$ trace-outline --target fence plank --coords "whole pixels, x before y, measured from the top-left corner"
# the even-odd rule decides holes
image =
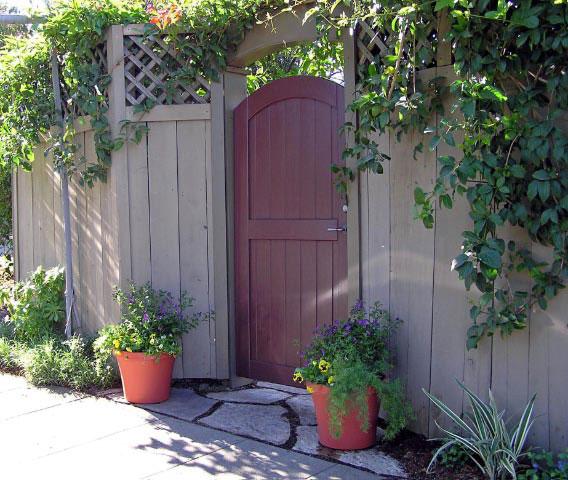
[[[23,281],[34,268],[34,244],[33,199],[33,182],[32,173],[26,172],[20,169],[17,176],[18,180],[18,228],[19,238],[18,242],[19,264],[19,279]]]
[[[152,250],[152,283],[155,288],[167,290],[177,297],[180,290],[179,236],[178,213],[178,200],[176,122],[157,122],[150,125],[148,140],[149,201],[150,207],[150,231]],[[174,376],[181,379],[184,375],[182,359],[179,355],[174,368]]]
[[[128,144],[129,201],[130,205],[130,234],[132,265],[132,280],[139,284],[151,282],[151,259],[149,218],[148,165],[147,138],[145,134],[141,141],[137,144],[132,143]]]
[[[424,387],[428,389],[430,374],[430,352],[431,344],[433,273],[434,265],[434,230],[425,229],[421,223],[413,219],[413,192],[417,184],[428,190],[432,187],[435,173],[435,156],[430,152],[426,152],[413,159],[414,145],[422,139],[414,135],[410,135],[399,142],[391,138],[390,150],[392,157],[396,159],[391,165],[390,179],[397,189],[392,189],[390,202],[391,244],[397,247],[391,251],[391,269],[390,306],[391,314],[403,321],[396,337],[396,345],[397,371],[406,382],[408,395],[412,403],[417,418],[414,427],[421,431],[427,430],[429,402],[420,390]]]
[[[209,312],[209,276],[208,258],[211,256],[208,248],[207,190],[206,179],[206,151],[208,147],[208,141],[205,121],[177,122],[177,132],[179,189],[180,267],[181,289],[187,291],[195,300],[195,311]],[[210,326],[209,321],[201,323],[196,329],[183,336],[183,356],[185,376],[202,378],[211,377],[211,355]]]

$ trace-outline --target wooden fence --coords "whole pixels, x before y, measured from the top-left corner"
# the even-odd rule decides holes
[[[187,289],[197,300],[196,311],[214,310],[218,316],[184,337],[182,358],[176,364],[175,376],[227,378],[229,374],[229,315],[232,310],[231,279],[232,185],[232,109],[245,94],[242,74],[225,73],[225,84],[178,86],[175,105],[159,105],[146,114],[134,114],[134,105],[146,98],[161,99],[164,76],[158,71],[159,55],[169,55],[167,49],[143,50],[138,41],[139,26],[111,27],[106,51],[113,79],[109,93],[110,120],[114,135],[125,118],[147,124],[149,132],[139,145],[130,144],[113,155],[110,181],[87,191],[72,182],[71,191],[74,255],[80,316],[87,331],[93,332],[102,325],[119,317],[111,296],[112,287],[130,278],[176,292]],[[456,378],[484,396],[490,387],[509,415],[516,415],[533,394],[537,394],[532,442],[546,448],[558,449],[568,447],[568,294],[564,292],[550,304],[548,311],[531,311],[529,328],[508,338],[484,339],[477,350],[465,350],[465,334],[470,323],[468,294],[450,266],[461,242],[461,232],[471,227],[466,204],[458,200],[452,210],[436,210],[436,228],[427,231],[412,215],[413,191],[417,184],[426,188],[434,184],[437,167],[435,158],[449,148],[440,144],[436,152],[422,152],[415,161],[413,149],[420,134],[416,132],[400,143],[386,135],[377,139],[393,159],[385,164],[384,175],[365,174],[360,177],[358,214],[350,215],[350,272],[350,281],[357,281],[359,267],[364,300],[379,300],[404,323],[394,341],[398,372],[406,383],[408,395],[416,412],[415,431],[436,436],[435,421],[438,416],[421,390],[425,387],[459,412],[466,406]],[[20,277],[38,265],[62,263],[62,231],[58,181],[49,162],[45,163],[40,145],[33,174],[17,172],[14,183],[17,272]],[[451,75],[450,57],[439,50],[437,64],[421,72],[420,76]],[[381,50],[381,38],[369,32],[356,38],[357,49],[365,48],[372,56]],[[93,132],[86,128],[78,133],[80,149],[87,159],[94,158]],[[546,259],[547,250],[524,239],[536,255]],[[364,51],[355,62],[364,67],[367,56]],[[512,229],[507,234],[523,242],[522,235]],[[246,38],[254,44],[254,28]],[[259,38],[267,35],[258,27]]]

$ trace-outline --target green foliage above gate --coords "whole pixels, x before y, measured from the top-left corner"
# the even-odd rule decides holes
[[[399,139],[416,128],[428,135],[428,145],[415,144],[417,153],[425,148],[457,152],[438,156],[439,170],[433,190],[415,189],[416,215],[429,229],[434,225],[437,209],[452,208],[457,194],[466,198],[473,227],[463,234],[462,248],[452,265],[468,288],[474,285],[482,294],[471,310],[472,326],[468,333],[467,347],[475,347],[483,335],[492,335],[498,330],[506,334],[526,326],[528,313],[536,304],[542,308],[563,289],[567,274],[568,188],[568,137],[565,130],[568,99],[568,4],[566,0],[438,0],[430,2],[355,0],[209,0],[159,3],[147,10],[142,2],[79,0],[56,5],[39,35],[14,45],[0,58],[0,161],[7,165],[30,164],[33,146],[54,121],[48,63],[50,50],[55,47],[63,63],[62,73],[68,113],[90,115],[95,129],[98,164],[78,167],[87,183],[104,178],[111,151],[121,147],[126,137],[112,138],[108,126],[106,96],[109,77],[97,56],[108,25],[153,22],[148,34],[161,35],[185,60],[171,72],[170,82],[195,80],[199,76],[212,81],[226,65],[227,53],[238,45],[247,29],[259,21],[270,23],[275,16],[299,6],[307,6],[309,16],[315,18],[323,37],[345,28],[352,31],[360,53],[357,97],[350,107],[358,116],[357,125],[347,125],[355,139],[345,155],[357,159],[357,169],[382,173],[382,162],[390,160],[373,139],[389,130]],[[548,263],[535,260],[530,249],[507,240],[508,227],[521,227],[534,243],[550,247],[553,255]],[[453,63],[458,80],[434,76],[424,81],[418,71]],[[533,282],[529,291],[516,290],[508,282],[513,272],[527,272]],[[71,134],[60,145],[71,145]],[[340,170],[350,179],[355,172]],[[150,101],[139,108],[152,108]]]

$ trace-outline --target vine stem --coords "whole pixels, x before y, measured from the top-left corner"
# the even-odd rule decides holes
[[[387,96],[387,100],[390,100],[394,91],[394,87],[396,82],[396,77],[399,71],[402,57],[403,49],[403,44],[405,39],[408,22],[409,21],[405,18],[402,25],[401,24],[401,29],[399,33],[399,40],[398,38],[399,49],[397,58],[395,66],[395,70],[392,77]]]

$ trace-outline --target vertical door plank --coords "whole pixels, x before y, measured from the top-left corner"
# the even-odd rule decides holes
[[[179,233],[178,216],[177,151],[176,122],[155,122],[150,125],[148,136],[149,201],[150,205],[151,270],[152,284],[154,288],[167,290],[175,297],[179,297],[180,289]],[[178,379],[184,376],[182,354],[175,360],[174,375]]]
[[[285,278],[286,300],[285,312],[286,320],[286,330],[285,337],[290,340],[286,345],[286,365],[292,366],[299,363],[299,359],[298,355],[301,349],[301,294],[302,290],[300,276],[301,269],[300,242],[294,241],[286,241],[285,245],[286,265],[286,280]]]
[[[208,260],[210,253],[208,249],[208,234],[206,174],[206,156],[207,142],[205,121],[184,121],[177,124],[179,192],[178,190],[179,203],[180,269],[181,289],[187,291],[195,300],[194,311],[209,313],[209,291],[211,287],[209,283]],[[211,376],[211,346],[209,320],[200,324],[197,328],[184,335],[183,339],[184,355],[184,375],[188,377],[206,378]]]
[[[286,273],[285,240],[272,240],[270,243],[270,275],[268,279],[268,295],[270,306],[270,315],[266,324],[269,330],[269,339],[268,346],[269,350],[267,358],[273,363],[280,365],[285,365],[286,351],[286,346],[291,339],[285,338],[286,327],[285,308],[286,288],[285,277]]]
[[[314,186],[316,182],[315,134],[315,126],[316,122],[315,115],[315,101],[304,101],[301,105],[301,117],[303,120],[302,125],[305,127],[301,137],[302,141],[303,152],[302,156],[303,160],[302,174],[300,178],[300,218],[310,219],[315,217],[315,191]]]

